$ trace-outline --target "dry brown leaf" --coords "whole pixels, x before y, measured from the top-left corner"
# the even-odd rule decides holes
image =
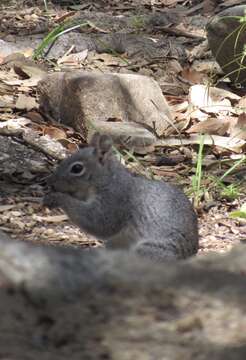
[[[0,212],[4,212],[10,210],[14,208],[16,208],[16,204],[12,204],[14,205],[0,205]]]
[[[44,122],[44,119],[42,115],[38,112],[34,110],[33,111],[29,111],[29,112],[25,114],[25,118],[26,117],[34,122],[40,123]]]
[[[246,113],[241,113],[243,114],[240,114],[235,124],[230,127],[230,134],[232,138],[236,138],[244,140],[246,140]]]
[[[2,82],[0,78],[0,94],[6,95],[7,94],[13,94],[13,88],[12,86],[5,83],[4,82],[3,80]],[[0,74],[1,75],[1,72]],[[1,79],[1,76],[0,77]]]
[[[74,53],[67,55],[62,56],[61,58],[57,60],[57,64],[65,64],[76,65],[82,63],[87,57],[88,53],[88,49],[86,49],[82,51],[77,53]]]
[[[204,75],[202,73],[190,68],[186,67],[181,73],[181,76],[185,79],[194,84],[199,84],[203,81]]]
[[[239,101],[237,107],[243,109],[241,110],[246,111],[246,96],[243,96]]]
[[[58,140],[60,144],[66,148],[69,152],[74,152],[78,150],[78,145],[75,143],[65,138]]]
[[[11,86],[17,86],[23,84],[23,82],[24,80],[17,79],[13,79],[11,80],[3,80],[4,83]]]
[[[204,39],[205,39],[205,30],[203,28],[199,29],[198,27],[192,29],[192,31],[187,31],[187,25],[182,22],[183,23],[179,23],[175,28],[175,29],[180,30],[181,33],[192,36],[198,36]]]
[[[204,121],[208,119],[209,118],[209,114],[198,109],[194,109],[194,110],[189,109],[187,112],[190,118],[191,119],[195,119],[200,121]]]
[[[44,222],[53,223],[58,223],[63,222],[68,220],[68,219],[67,215],[63,214],[61,215],[45,216],[41,216],[33,215],[33,219],[41,222],[46,221]]]
[[[240,97],[228,91],[221,89],[212,87],[208,87],[203,85],[195,85],[190,88],[189,97],[190,104],[194,107],[209,113],[219,113],[228,114],[229,112],[233,113],[235,112],[231,105],[231,103],[229,99],[238,100],[240,99]]]
[[[162,3],[163,5],[168,6],[173,6],[175,5],[180,1],[176,0],[163,0]]]
[[[39,106],[35,99],[35,98],[32,97],[24,94],[19,94],[15,105],[16,109],[22,110],[26,109],[28,111],[35,108],[38,108]]]
[[[40,80],[42,80],[47,74],[47,72],[43,69],[36,65],[37,66],[33,65],[22,64],[18,63],[14,68],[15,72],[18,68],[18,71],[20,71],[28,77],[28,78],[22,80],[22,83],[23,85],[33,87],[31,86],[36,86]]]
[[[245,145],[246,145],[246,141],[241,139],[229,137],[220,136],[216,135],[205,135],[204,138],[204,143],[205,145],[216,146],[230,150],[234,152],[240,153]],[[156,142],[155,146],[181,146],[195,144],[200,144],[201,139],[200,135],[196,135],[191,134],[189,138],[180,139],[176,138],[167,138],[160,140]]]
[[[3,63],[9,67],[14,69],[15,73],[21,77],[23,79],[14,80],[16,79],[12,80],[4,81],[8,84],[13,85],[19,85],[24,84],[27,86],[36,86],[39,80],[40,81],[47,73],[46,69],[43,65],[37,64],[32,60],[28,58],[26,58],[23,54],[19,53],[15,53],[10,55],[5,58]]]
[[[66,132],[62,129],[55,127],[48,126],[44,126],[43,129],[43,133],[44,135],[48,135],[53,139],[58,140],[66,138]]]
[[[14,99],[15,98],[11,95],[5,95],[1,96],[0,94],[0,108],[15,108]]]
[[[63,11],[59,13],[59,9],[56,9],[55,16],[55,22],[58,24],[62,22],[69,17],[71,17],[76,14],[76,11],[68,11],[63,12]]]
[[[24,58],[13,61],[12,60],[11,64],[16,74],[24,78],[33,78],[33,77],[37,78],[42,79],[47,73],[44,67],[40,65],[29,59],[25,58],[25,56],[22,57]]]
[[[33,131],[33,129],[28,129],[26,127],[24,132],[22,132],[22,136],[25,141],[32,146],[34,146],[50,156],[56,159],[57,159],[61,160],[65,158],[67,154],[67,150],[57,141],[52,139],[49,135],[44,135],[40,136],[36,131]]]
[[[169,65],[169,71],[174,74],[178,74],[182,72],[183,70],[183,69],[179,62],[175,59],[174,59],[170,61],[168,67]]]
[[[174,112],[182,112],[187,110],[188,108],[188,101],[184,100],[184,101],[171,105],[170,104],[169,102],[170,108],[173,113]]]
[[[198,133],[209,134],[218,135],[222,136],[226,134],[229,128],[230,124],[228,118],[212,118],[205,120],[194,125],[189,129],[185,132],[190,133]]]
[[[21,51],[26,58],[31,58],[33,56],[34,50],[33,48],[28,48],[24,49]]]
[[[90,59],[91,62],[98,65],[99,69],[102,65],[107,66],[116,66],[125,65],[125,64],[121,58],[119,57],[114,56],[110,54],[104,53],[100,54],[94,54]]]
[[[17,118],[15,119],[11,119],[6,121],[0,122],[0,134],[7,135],[17,135],[23,133],[25,125],[29,124],[30,122],[31,121],[25,118]]]

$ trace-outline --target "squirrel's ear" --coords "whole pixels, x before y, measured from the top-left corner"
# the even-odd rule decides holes
[[[90,142],[90,146],[94,147],[96,152],[99,159],[99,160],[103,162],[107,156],[111,151],[113,143],[111,137],[107,135],[100,135],[99,133],[95,133],[92,138]]]

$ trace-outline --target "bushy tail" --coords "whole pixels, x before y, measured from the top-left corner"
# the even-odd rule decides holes
[[[141,241],[132,249],[139,255],[148,258],[156,262],[170,261],[184,259],[193,255],[197,253],[198,249],[198,242],[191,239],[185,239],[182,234],[170,234],[167,238],[160,240],[151,240]]]

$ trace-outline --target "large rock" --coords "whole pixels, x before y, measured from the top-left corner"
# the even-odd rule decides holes
[[[242,246],[223,256],[214,255],[173,264],[155,265],[147,261],[119,252],[108,252],[101,250],[81,251],[83,250],[37,246],[2,238],[0,233],[0,353],[2,358],[15,360],[22,359],[49,359],[56,360],[75,359],[98,360],[102,359],[121,360],[145,359],[166,360],[244,360],[246,356],[246,284],[245,280],[246,268],[246,247]]]
[[[245,17],[246,9],[246,5],[240,5],[225,10],[221,12],[210,21],[207,26],[207,35],[210,48],[214,56],[225,74],[230,78],[233,83],[238,84],[246,85],[246,58],[244,55],[245,51],[244,49],[246,42],[246,32],[244,23],[239,21],[241,16],[241,20]]]
[[[147,132],[156,132],[157,135],[164,135],[172,122],[172,116],[167,103],[158,84],[152,79],[145,76],[128,74],[109,74],[91,73],[80,71],[74,72],[52,74],[41,80],[38,86],[38,90],[40,97],[40,106],[42,110],[48,113],[57,121],[74,128],[86,137],[90,132],[101,129],[100,121],[109,123],[104,127],[104,131],[114,136],[117,131],[117,125],[126,138],[130,137],[134,140],[136,136],[136,128],[141,129],[146,128],[151,131],[142,131],[142,143],[155,141],[155,137]],[[129,124],[125,127],[121,125],[125,123]],[[138,147],[139,145],[139,135],[138,137]]]

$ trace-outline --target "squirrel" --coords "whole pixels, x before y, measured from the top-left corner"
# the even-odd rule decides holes
[[[84,147],[61,162],[53,174],[48,177],[47,182],[50,190],[44,197],[43,204],[51,209],[59,207],[65,212],[74,224],[84,231],[96,237],[105,241],[106,248],[117,249],[129,249],[139,255],[151,259],[156,262],[184,259],[198,252],[198,233],[197,218],[191,203],[183,192],[177,187],[160,180],[150,180],[141,175],[132,173],[120,163],[113,153],[113,142],[109,136],[95,133],[88,146]]]

